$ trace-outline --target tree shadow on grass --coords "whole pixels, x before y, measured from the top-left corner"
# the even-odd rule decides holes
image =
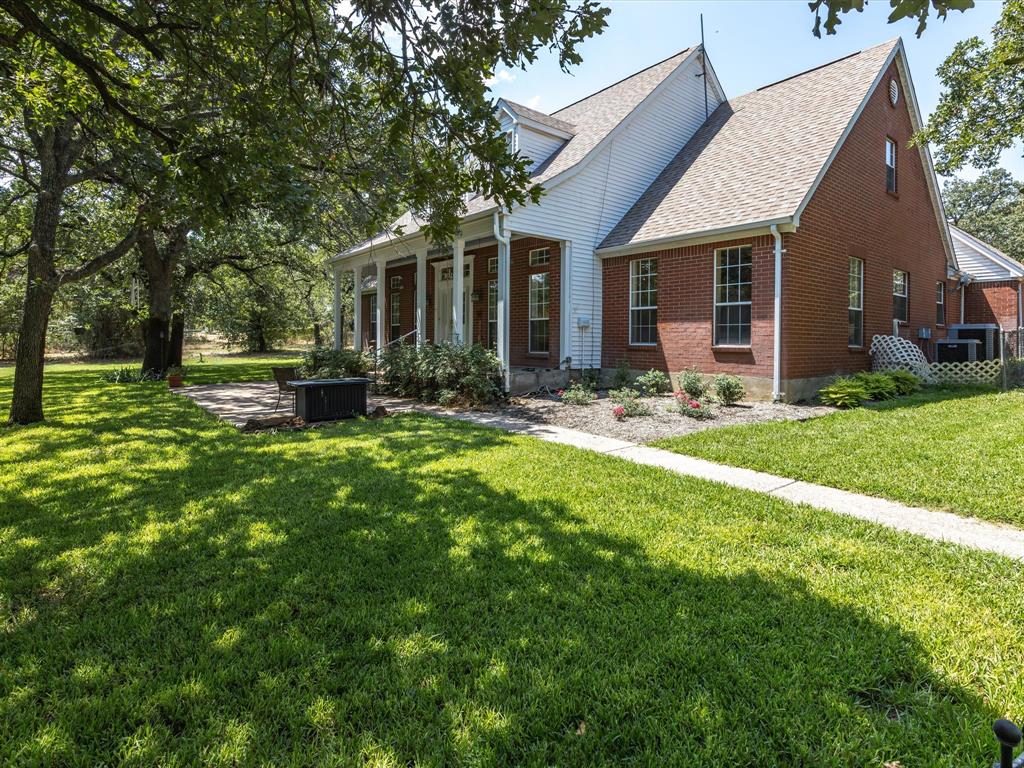
[[[557,483],[557,467],[528,468],[531,443],[461,423],[411,416],[350,424],[321,431],[246,438],[225,427],[184,424],[205,439],[190,447],[184,464],[149,466],[131,479],[133,500],[111,516],[111,499],[97,483],[77,511],[32,496],[25,489],[0,520],[8,541],[28,542],[17,557],[0,561],[0,583],[11,585],[0,657],[0,751],[10,763],[340,763],[509,765],[692,764],[876,765],[889,758],[916,765],[934,751],[958,766],[980,760],[973,732],[996,716],[977,696],[938,677],[917,639],[857,608],[821,599],[799,578],[770,578],[710,562],[700,570],[651,553],[641,540],[600,529],[557,488],[509,486],[506,474],[530,472]],[[57,478],[54,492],[67,495],[76,480]],[[576,454],[550,446],[551,461]],[[638,514],[624,499],[621,514]]]

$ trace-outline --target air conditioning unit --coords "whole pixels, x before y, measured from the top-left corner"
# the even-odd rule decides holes
[[[941,363],[946,362],[972,362],[978,359],[978,349],[982,343],[975,339],[964,340],[944,339],[935,341],[936,361]]]
[[[1000,331],[998,325],[993,323],[985,323],[983,324],[954,324],[949,327],[948,338],[952,340],[977,340],[980,344],[976,359],[990,360],[999,358]]]

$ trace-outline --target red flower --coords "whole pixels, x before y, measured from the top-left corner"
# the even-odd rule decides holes
[[[559,396],[565,395],[564,394],[565,390],[564,389],[560,389],[555,393]]]
[[[689,404],[691,408],[696,409],[700,409],[701,405],[698,401],[694,400],[690,400]]]
[[[613,410],[613,416],[618,419],[624,418],[625,414],[625,409],[621,406],[616,406]]]

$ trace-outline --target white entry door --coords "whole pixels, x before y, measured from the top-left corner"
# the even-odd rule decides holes
[[[453,261],[435,262],[434,287],[434,343],[449,342],[453,341]],[[473,265],[471,257],[466,257],[463,285],[463,343],[472,344],[472,305]]]

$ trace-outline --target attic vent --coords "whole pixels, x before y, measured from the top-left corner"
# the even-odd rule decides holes
[[[889,87],[889,96],[891,104],[894,106],[896,105],[899,99],[899,86],[895,78],[890,80]]]

